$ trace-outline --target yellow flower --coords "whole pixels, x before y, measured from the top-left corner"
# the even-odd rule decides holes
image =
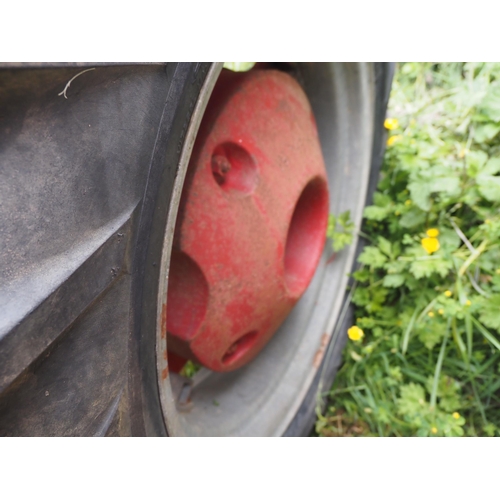
[[[444,293],[444,294],[446,297],[450,297],[452,296],[452,292],[450,290],[446,290]]]
[[[444,310],[443,309],[439,309],[438,312],[441,316],[442,315],[444,314]]]
[[[384,122],[384,127],[389,130],[394,130],[398,128],[399,127],[399,123],[397,119],[393,118],[386,118]]]
[[[429,311],[428,314],[429,318],[430,316],[431,318],[435,316],[435,315],[433,311]]]
[[[435,228],[431,228],[426,231],[427,236],[432,238],[436,238],[439,234],[439,230]]]
[[[387,146],[392,146],[396,141],[400,140],[402,136],[400,135],[396,135],[389,137],[389,139],[387,141]]]
[[[412,203],[413,202],[409,199],[405,201],[405,205],[408,206],[410,206]]]
[[[500,268],[498,269],[496,269],[495,272],[496,274],[500,274]]]
[[[452,415],[454,419],[458,419],[460,418],[460,414],[458,412],[454,412]]]
[[[350,328],[347,331],[349,339],[353,341],[357,341],[361,340],[364,336],[364,333],[362,329],[355,325]]]
[[[426,237],[421,240],[421,243],[423,247],[427,252],[427,253],[431,254],[439,250],[440,246],[438,239],[434,237]]]
[[[468,154],[469,150],[464,148],[460,151],[459,156],[461,158],[463,158]]]
[[[438,430],[436,427],[432,427],[431,430],[432,433],[435,434],[439,431]]]
[[[470,306],[471,304],[471,302],[468,298],[465,303],[466,306]]]

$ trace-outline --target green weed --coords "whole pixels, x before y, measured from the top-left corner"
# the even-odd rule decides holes
[[[364,332],[348,341],[342,367],[329,394],[330,405],[324,415],[319,415],[315,431],[320,435],[437,436],[492,436],[500,433],[500,75],[500,63],[405,63],[399,65],[393,86],[386,125],[389,135],[382,173],[373,204],[365,209],[362,232],[370,241],[359,258],[360,267],[354,274],[357,284],[352,300],[355,306],[356,326]],[[341,221],[332,220],[330,232],[336,249],[348,240]],[[340,235],[333,235],[336,224]]]

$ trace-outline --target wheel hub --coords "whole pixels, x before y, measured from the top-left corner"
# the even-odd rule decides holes
[[[294,79],[282,72],[255,70],[241,75],[223,71],[207,109],[194,148],[181,201],[170,266],[167,306],[168,351],[186,359],[192,359],[215,371],[229,371],[245,365],[263,348],[305,290],[314,273],[324,245],[329,206],[326,174],[313,115],[305,94]]]

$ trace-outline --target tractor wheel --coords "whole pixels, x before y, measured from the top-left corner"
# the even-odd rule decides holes
[[[65,65],[56,67],[12,66],[0,70],[2,115],[0,255],[0,435],[91,435],[256,436],[309,435],[322,392],[328,391],[339,365],[350,315],[345,289],[360,246],[356,236],[352,245],[335,255],[327,242],[323,249],[325,216],[348,211],[359,230],[363,209],[376,183],[384,146],[383,122],[392,76],[390,64],[336,63],[261,64],[245,74],[229,75],[221,64],[181,63],[149,66]],[[255,267],[242,263],[231,286],[259,301],[231,316],[232,323],[242,322],[233,340],[226,325],[230,313],[215,268],[206,268],[202,261],[222,266],[216,252],[227,252],[225,280],[232,281],[227,271],[232,251],[252,247],[254,262],[269,259],[263,248],[279,248],[285,271],[259,278]],[[222,136],[208,163],[196,163],[213,123],[225,114],[221,88],[229,78],[255,82],[245,116],[236,114],[229,120],[227,140]],[[295,96],[311,113],[303,135],[290,135],[286,152],[281,151],[279,129],[293,128],[294,120],[272,115],[267,87],[282,81],[295,97],[282,100],[279,109],[296,109]],[[265,158],[294,158],[291,152],[302,148],[304,163],[320,156],[325,170],[298,170],[266,185]],[[233,228],[249,224],[246,210],[262,192],[277,212],[267,210],[266,228],[221,232],[226,219],[233,217]],[[204,204],[195,202],[197,171],[206,165],[210,183]],[[189,377],[179,369],[188,357],[202,368]],[[291,195],[280,194],[299,177],[304,176]],[[318,150],[309,150],[308,134],[316,134]],[[285,234],[285,240],[272,243],[264,234]],[[267,109],[266,122],[253,115],[255,109]],[[272,219],[282,209],[282,230]],[[247,132],[253,119],[255,141]],[[223,212],[233,198],[238,204]],[[211,234],[202,224],[215,224]],[[309,235],[313,245],[303,249]],[[254,284],[239,289],[241,281]]]

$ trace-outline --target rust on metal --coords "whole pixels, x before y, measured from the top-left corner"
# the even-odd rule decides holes
[[[329,259],[327,260],[326,265],[327,265],[333,262],[335,259],[337,255],[337,253],[333,253]]]
[[[161,320],[161,327],[160,325],[161,331],[161,339],[165,339],[167,335],[167,304],[163,303],[162,307]]]
[[[320,365],[323,359],[326,347],[328,343],[330,336],[326,333],[324,333],[321,338],[320,345],[319,349],[316,352],[313,359],[313,366],[317,369]]]

